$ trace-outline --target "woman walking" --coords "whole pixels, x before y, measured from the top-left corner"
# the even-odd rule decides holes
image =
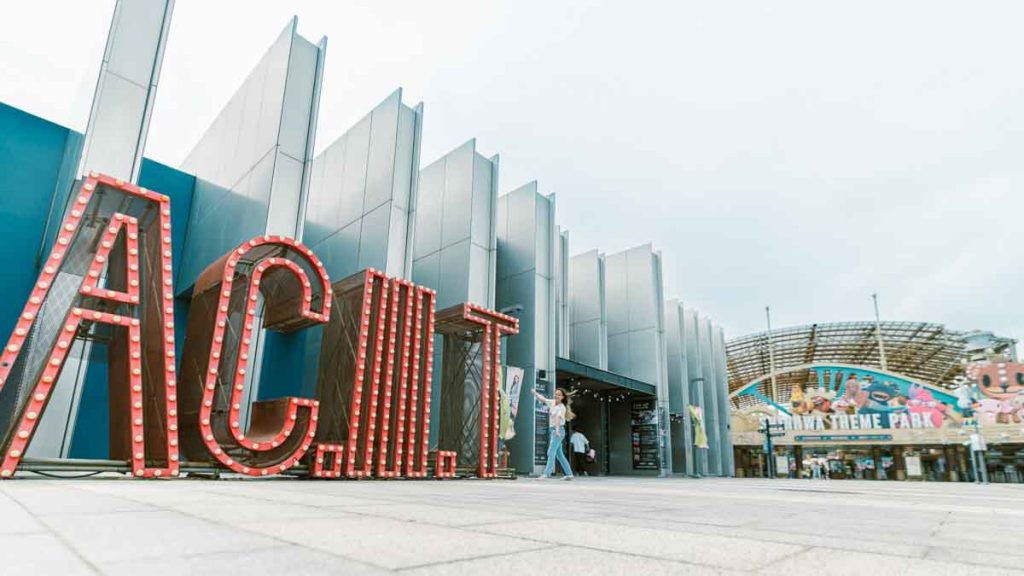
[[[554,472],[556,459],[561,466],[565,475],[562,480],[570,480],[574,478],[572,470],[564,452],[565,426],[566,422],[572,420],[575,416],[571,409],[569,398],[562,389],[556,389],[554,399],[549,399],[540,394],[535,389],[533,392],[537,399],[546,404],[549,412],[549,442],[546,466],[542,478],[550,478]]]

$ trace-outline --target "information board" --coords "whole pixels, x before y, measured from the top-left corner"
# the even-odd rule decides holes
[[[633,469],[638,470],[659,470],[659,448],[656,404],[654,399],[634,400],[631,409]]]

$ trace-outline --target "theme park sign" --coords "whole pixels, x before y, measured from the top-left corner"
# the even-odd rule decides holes
[[[453,334],[481,349],[479,408],[464,409],[462,393],[450,407],[478,428],[478,439],[457,444],[473,447],[477,454],[436,453],[436,476],[453,476],[457,459],[474,464],[480,477],[496,476],[499,406],[500,337],[519,332],[516,319],[469,303],[435,313],[435,291],[370,269],[332,284],[320,259],[300,242],[285,237],[263,236],[245,242],[206,268],[195,281],[180,362],[176,362],[170,200],[167,196],[103,175],[90,174],[72,200],[51,252],[0,357],[0,385],[27,390],[0,442],[0,478],[12,478],[46,409],[74,341],[101,332],[109,336],[110,458],[130,462],[132,474],[139,477],[178,477],[182,461],[208,463],[250,476],[276,475],[304,462],[312,477],[425,477],[427,473],[434,332]],[[246,377],[260,320],[266,330],[288,333],[322,325],[316,399],[292,397],[252,402],[248,428],[242,418]]]
[[[871,430],[896,428],[907,429],[937,428],[936,423],[932,418],[916,413],[900,412],[886,414],[879,413],[863,414],[825,414],[767,417],[763,419],[774,425],[780,425],[786,430]],[[938,426],[942,424],[940,419]]]

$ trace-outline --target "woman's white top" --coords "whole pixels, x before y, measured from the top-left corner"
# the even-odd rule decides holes
[[[565,421],[565,417],[566,409],[565,405],[560,403],[556,404],[555,400],[543,398],[542,400],[549,408],[549,427],[559,427],[563,425]]]

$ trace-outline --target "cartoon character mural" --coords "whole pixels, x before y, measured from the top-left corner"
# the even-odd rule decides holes
[[[909,390],[906,404],[908,412],[912,414],[917,414],[922,418],[926,418],[930,420],[933,427],[937,428],[942,426],[944,420],[950,417],[950,407],[934,398],[932,391],[918,384],[912,384]]]
[[[957,392],[949,391],[894,374],[861,367],[818,365],[811,368],[817,379],[818,386],[795,384],[789,389],[789,398],[778,404],[772,402],[759,391],[762,381],[755,381],[735,393],[737,397],[752,396],[772,406],[776,416],[801,429],[811,426],[840,429],[881,428],[938,428],[951,424],[960,424],[966,411]],[[1024,406],[1024,393],[1019,398],[1020,405]],[[1024,366],[1022,366],[1020,379],[1024,382]],[[1024,420],[1024,409],[1018,415]]]
[[[860,384],[855,374],[851,374],[847,380],[841,397],[832,402],[833,412],[851,415],[856,413],[859,406],[861,406],[866,402],[867,394],[861,391]]]
[[[804,392],[802,386],[793,386],[791,391],[790,406],[793,414],[800,415],[807,415],[816,413],[822,415],[831,413],[832,409],[832,402],[835,395],[833,392],[822,389],[817,389],[810,395]]]
[[[988,360],[973,363],[967,367],[967,376],[974,381],[975,386],[982,397],[976,404],[979,412],[990,422],[1001,424],[1016,424],[1024,421],[1024,364],[1009,361],[1004,357],[995,357]]]
[[[803,390],[801,386],[796,385],[791,388],[790,406],[792,413],[798,415],[802,415],[809,414],[813,408],[813,403],[805,397]]]
[[[857,414],[880,414],[882,427],[890,427],[890,415],[898,411],[902,411],[902,407],[892,405],[900,395],[899,387],[890,382],[874,381],[863,389],[864,394],[862,403],[858,404]]]

